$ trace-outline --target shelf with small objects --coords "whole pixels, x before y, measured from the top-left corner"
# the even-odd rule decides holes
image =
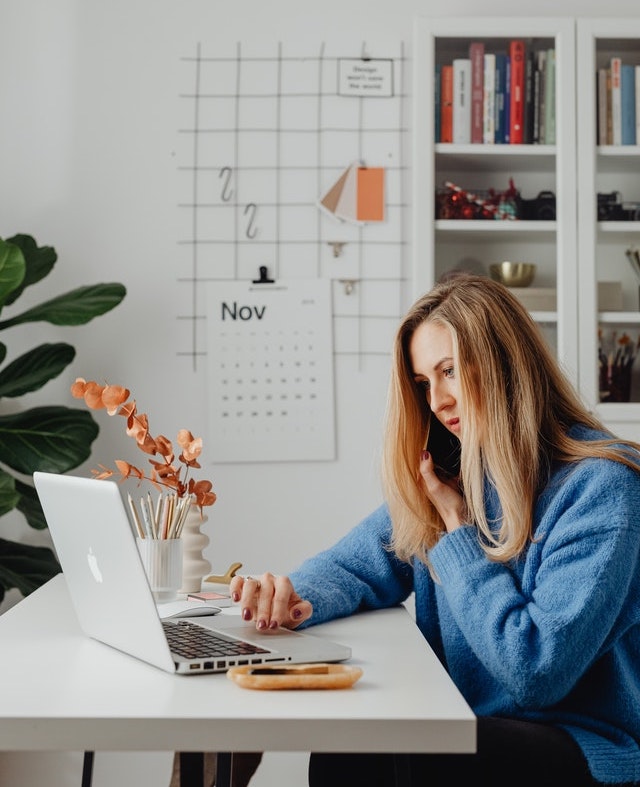
[[[577,22],[577,59],[578,103],[583,121],[578,128],[579,247],[580,339],[580,388],[586,399],[608,425],[624,436],[640,440],[640,360],[635,359],[640,345],[640,137],[640,79],[640,19],[584,19]],[[607,287],[614,299],[613,304],[604,305],[598,295]]]
[[[574,24],[571,19],[484,18],[472,19],[418,18],[415,25],[415,75],[414,280],[417,291],[423,291],[452,270],[469,270],[489,276],[490,265],[506,261],[535,264],[535,278],[529,286],[513,288],[537,321],[570,375],[577,382],[575,151],[574,75],[575,71]]]

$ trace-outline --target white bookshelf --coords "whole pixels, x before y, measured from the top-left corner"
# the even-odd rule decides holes
[[[556,309],[532,313],[553,345],[561,362],[574,382],[578,381],[577,253],[575,65],[575,24],[571,18],[425,18],[416,19],[414,30],[414,223],[414,255],[413,278],[416,295],[426,291],[446,272],[462,266],[489,274],[489,264],[506,260],[537,263],[535,286],[553,288],[557,295]],[[556,145],[463,144],[435,143],[435,66],[466,55],[471,41],[484,41],[487,51],[506,51],[511,39],[522,38],[531,46],[554,47],[556,54]],[[553,191],[556,196],[556,221],[511,221],[435,220],[435,192],[447,179],[467,190],[492,188],[506,190],[511,177],[524,199],[532,199],[542,191]]]
[[[597,127],[596,70],[607,64],[614,55],[621,56],[625,62],[640,64],[640,19],[579,19],[577,23],[577,98],[580,120],[578,127],[578,249],[579,271],[578,279],[579,301],[579,381],[581,392],[603,420],[619,433],[640,440],[640,357],[634,364],[635,371],[631,403],[601,403],[598,367],[598,335],[601,330],[606,338],[612,331],[625,332],[634,339],[640,334],[640,280],[634,274],[625,256],[625,249],[631,246],[640,247],[640,221],[597,221],[597,194],[618,191],[625,201],[640,201],[640,145],[598,145]],[[621,311],[598,312],[597,287],[599,281],[618,281],[622,283],[623,307]]]

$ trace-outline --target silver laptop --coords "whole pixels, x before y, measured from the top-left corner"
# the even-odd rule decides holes
[[[253,623],[244,622],[238,615],[161,620],[136,545],[135,538],[120,491],[114,482],[39,472],[33,475],[35,485],[80,625],[86,635],[167,671],[183,674],[222,672],[235,665],[342,661],[351,657],[351,648],[305,633],[286,630],[259,632]],[[211,642],[198,643],[200,637]]]

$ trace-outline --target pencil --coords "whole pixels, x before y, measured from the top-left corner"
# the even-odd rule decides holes
[[[132,514],[134,522],[140,538],[145,539],[145,532],[134,504],[131,494],[128,494],[128,501]]]

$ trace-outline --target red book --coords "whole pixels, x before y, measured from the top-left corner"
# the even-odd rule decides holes
[[[521,40],[514,40],[510,42],[509,53],[511,64],[510,125],[510,144],[522,144],[524,140],[524,119],[525,97],[525,43]]]
[[[469,57],[471,61],[471,143],[483,143],[483,111],[484,89],[484,52],[485,48],[483,42],[472,42],[469,47]]]
[[[453,142],[453,65],[443,65],[441,73],[441,130],[440,141],[447,143]]]

